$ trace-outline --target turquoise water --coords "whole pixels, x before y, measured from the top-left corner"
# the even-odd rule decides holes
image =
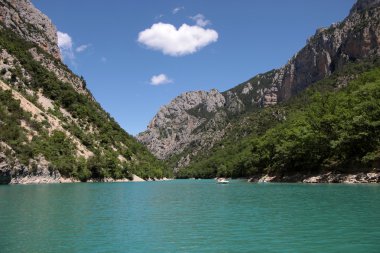
[[[0,252],[194,252],[380,252],[380,185],[340,185],[266,184],[252,184],[237,180],[228,185],[218,185],[212,180],[176,180],[168,182],[120,183],[83,183],[73,184],[0,186]]]

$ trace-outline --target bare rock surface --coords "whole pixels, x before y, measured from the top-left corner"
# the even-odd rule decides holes
[[[201,130],[197,135],[197,130],[203,125],[209,126],[224,118],[224,115],[218,113],[225,105],[225,99],[223,95],[214,89],[208,92],[204,91],[188,92],[182,94],[176,98],[167,105],[163,106],[150,123],[147,130],[137,136],[138,140],[147,145],[150,150],[160,159],[165,159],[170,155],[178,153],[184,150],[190,143],[200,141],[205,136]]]
[[[322,183],[345,183],[349,184],[368,183],[380,183],[380,172],[376,171],[372,171],[374,172],[370,172],[364,173],[365,172],[357,173],[345,174],[334,172],[330,172],[314,175],[305,175],[299,174],[282,176],[276,175],[263,175],[260,177],[256,177],[248,179],[249,182],[260,183],[276,183],[280,182],[295,183],[307,183],[311,184]]]
[[[26,40],[36,43],[43,49],[57,59],[61,59],[60,51],[58,47],[57,29],[56,28],[48,17],[37,9],[34,6],[29,0],[0,0],[0,20],[6,27],[11,28]]]
[[[9,159],[3,152],[0,152],[0,184],[30,184],[53,183],[59,183],[71,180],[62,178],[59,172],[50,168],[50,163],[42,156],[37,157],[35,160],[31,160],[29,166],[25,166],[21,164],[16,160]]]

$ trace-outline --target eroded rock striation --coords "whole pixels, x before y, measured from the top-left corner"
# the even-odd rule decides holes
[[[169,105],[163,106],[148,126],[147,130],[139,134],[137,138],[152,152],[160,159],[166,159],[174,155],[178,156],[178,167],[186,166],[199,151],[212,147],[214,143],[222,138],[229,122],[241,114],[262,107],[272,106],[289,99],[314,83],[330,75],[350,62],[376,57],[380,57],[380,0],[358,0],[351,10],[347,18],[341,22],[334,24],[327,28],[321,28],[316,31],[315,35],[309,38],[305,47],[297,53],[281,68],[260,74],[245,82],[231,89],[221,93],[216,91],[206,92],[199,91],[185,93],[174,99]]]

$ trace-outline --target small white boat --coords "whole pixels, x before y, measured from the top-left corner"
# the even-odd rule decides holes
[[[227,184],[230,182],[224,178],[218,178],[217,181],[218,184]]]

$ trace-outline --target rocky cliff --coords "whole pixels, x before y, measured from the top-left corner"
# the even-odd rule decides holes
[[[139,140],[147,144],[148,148],[160,159],[165,159],[169,154],[173,154],[181,152],[189,145],[200,146],[204,146],[209,143],[208,136],[215,132],[213,127],[219,127],[225,119],[225,112],[220,109],[226,105],[226,99],[221,93],[214,89],[209,92],[204,91],[188,92],[181,95],[176,98],[169,104],[162,107],[149,124],[147,131],[138,136]]]
[[[312,84],[330,75],[343,67],[347,63],[380,56],[380,0],[358,0],[351,10],[347,18],[341,22],[334,24],[327,28],[321,28],[316,31],[315,35],[308,39],[306,46],[297,53],[281,68],[258,75],[247,81],[227,91],[220,93],[216,91],[206,92],[187,92],[174,99],[170,104],[163,107],[153,119],[145,132],[141,133],[137,138],[143,143],[160,159],[166,159],[176,154],[177,167],[186,166],[194,155],[204,148],[212,147],[214,143],[222,138],[230,122],[236,119],[238,115],[263,107],[271,106],[287,100]],[[211,110],[208,103],[214,105]],[[207,143],[206,147],[202,146]]]
[[[58,42],[57,35],[57,30],[48,17],[35,8],[29,0],[0,0],[0,20],[4,25],[6,27],[11,29],[26,40],[36,43],[41,48],[53,56],[57,59],[61,59],[60,52],[57,43]]]
[[[35,8],[29,0],[0,0],[0,183],[19,183],[60,182],[69,180],[100,180],[113,178],[120,180],[131,178],[133,173],[145,178],[160,178],[165,176],[162,165],[140,144],[123,130],[115,121],[95,100],[87,88],[84,78],[76,75],[61,61],[57,40],[57,30],[48,17]]]

